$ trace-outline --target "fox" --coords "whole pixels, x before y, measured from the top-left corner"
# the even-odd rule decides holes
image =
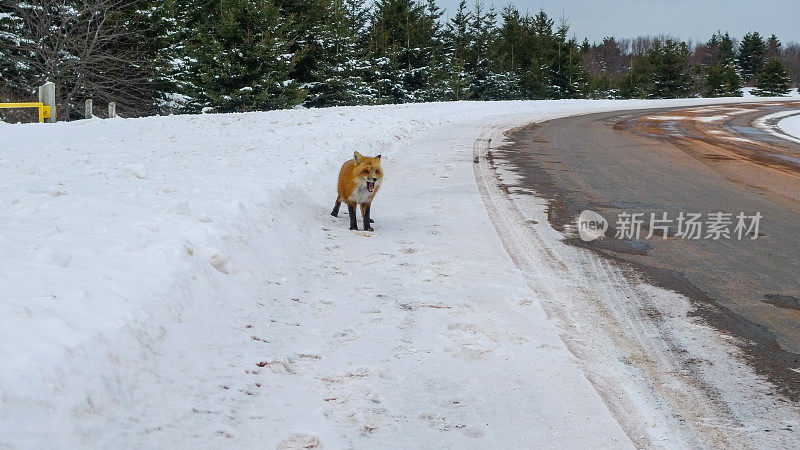
[[[357,230],[356,205],[360,205],[364,231],[374,231],[371,225],[374,221],[370,217],[370,207],[375,195],[379,189],[383,179],[383,173],[380,154],[374,157],[365,157],[356,151],[353,158],[345,162],[340,169],[338,180],[338,195],[331,215],[337,218],[341,202],[347,203],[350,222],[350,230]]]

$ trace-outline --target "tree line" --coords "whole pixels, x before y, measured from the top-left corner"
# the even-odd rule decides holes
[[[510,5],[498,11],[480,1],[470,4],[463,0],[448,18],[433,0],[175,0],[4,0],[0,5],[0,100],[30,98],[33,88],[48,80],[57,83],[61,117],[82,118],[82,101],[92,97],[96,105],[115,100],[121,115],[132,116],[172,113],[235,112],[286,108],[384,104],[435,101],[586,98],[657,98],[739,96],[743,86],[754,86],[757,95],[783,95],[800,80],[800,45],[783,45],[776,36],[764,37],[753,31],[739,40],[718,31],[707,42],[694,44],[670,37],[606,38],[600,43],[576,40],[566,20],[550,18],[543,10],[529,15]]]

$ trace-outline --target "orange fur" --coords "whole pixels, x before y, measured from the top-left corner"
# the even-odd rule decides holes
[[[369,196],[369,201],[365,202],[355,202],[350,200],[357,186],[367,178],[377,178],[382,182],[383,174],[380,157],[360,157],[360,162],[357,163],[355,159],[348,160],[341,167],[338,180],[338,200],[350,204],[370,204],[380,187],[379,183],[374,190]]]
[[[348,206],[348,213],[350,217],[350,229],[357,229],[355,214],[356,204],[361,208],[364,230],[371,231],[370,206],[373,199],[379,189],[383,179],[383,171],[381,165],[381,155],[374,157],[364,157],[355,151],[353,159],[346,162],[342,165],[339,175],[337,199],[331,215],[338,216],[339,206],[344,201]]]

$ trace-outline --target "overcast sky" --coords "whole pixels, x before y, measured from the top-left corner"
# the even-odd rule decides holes
[[[763,35],[776,34],[781,42],[800,41],[800,0],[624,0],[484,0],[487,5],[493,4],[499,12],[508,3],[514,4],[523,14],[526,10],[533,14],[542,8],[553,18],[566,17],[570,24],[570,34],[575,34],[580,41],[586,36],[591,41],[601,41],[604,36],[629,37],[666,34],[696,42],[705,42],[716,30],[729,31],[733,37],[740,39],[748,31],[758,31]],[[437,4],[446,10],[446,15],[452,15],[460,0],[437,0]],[[475,0],[466,0],[470,6]]]

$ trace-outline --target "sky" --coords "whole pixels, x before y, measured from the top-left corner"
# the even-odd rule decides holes
[[[563,14],[570,24],[570,34],[581,40],[585,37],[592,41],[601,41],[603,37],[611,35],[620,38],[642,35],[668,35],[696,42],[706,42],[716,30],[729,31],[731,36],[738,39],[751,30],[768,36],[774,32],[782,42],[800,42],[800,0],[650,0],[615,0],[611,1],[583,0],[484,0],[487,5],[494,5],[499,12],[506,4],[514,4],[522,12],[536,13],[542,7],[550,17],[560,18]],[[452,16],[460,0],[437,0],[438,4]],[[472,5],[475,0],[467,0],[468,5]]]

